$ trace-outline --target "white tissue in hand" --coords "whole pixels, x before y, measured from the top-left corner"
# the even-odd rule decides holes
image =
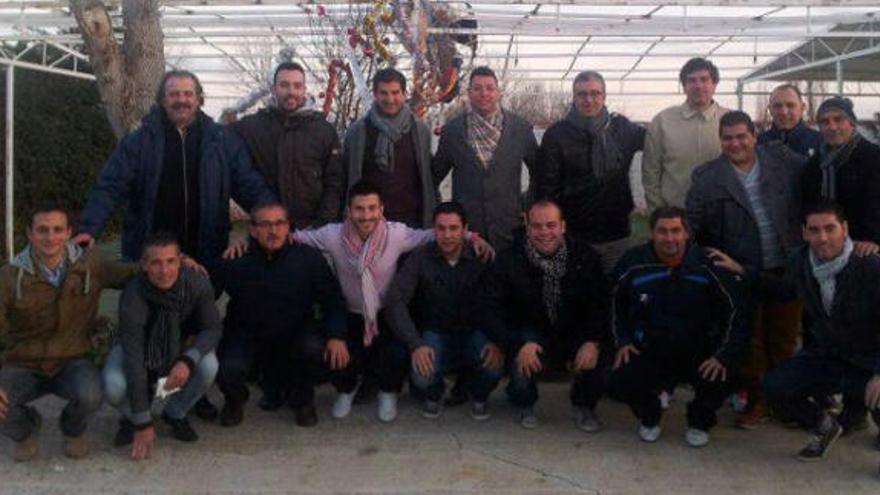
[[[165,384],[168,378],[166,377],[162,377],[157,380],[156,394],[156,398],[163,399],[170,395],[176,393],[182,389],[179,387],[169,390],[165,390]]]

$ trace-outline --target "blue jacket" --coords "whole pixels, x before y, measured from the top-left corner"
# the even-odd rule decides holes
[[[79,230],[97,238],[102,233],[107,221],[119,206],[124,206],[124,223],[122,239],[122,257],[133,261],[140,258],[143,243],[153,228],[153,217],[163,163],[165,134],[162,108],[155,105],[150,113],[144,117],[140,128],[126,135],[118,145],[103,169],[90,193],[88,202],[81,216]],[[200,206],[199,252],[193,255],[203,263],[219,258],[227,244],[231,226],[229,218],[229,202],[230,196],[247,211],[259,201],[271,199],[273,195],[252,165],[248,151],[240,139],[203,113],[199,113],[198,118],[202,127],[201,161],[199,178]]]
[[[634,345],[641,350],[662,354],[687,350],[699,357],[717,357],[725,366],[738,368],[744,355],[749,337],[746,322],[748,318],[743,311],[742,283],[735,279],[730,273],[715,267],[701,247],[689,245],[681,265],[672,268],[662,263],[656,255],[652,244],[649,242],[626,251],[615,269],[615,283],[612,293],[612,325],[616,346]]]
[[[786,145],[791,150],[807,159],[819,153],[823,144],[823,138],[820,132],[808,127],[805,122],[801,121],[793,129],[786,131],[773,126],[768,130],[758,135],[758,144],[765,145],[773,141],[779,141]]]

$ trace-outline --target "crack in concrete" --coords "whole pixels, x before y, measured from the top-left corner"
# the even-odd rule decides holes
[[[550,472],[542,468],[530,466],[504,457],[494,453],[488,452],[473,448],[466,448],[473,452],[493,459],[502,463],[530,471],[546,478],[552,478],[567,484],[580,491],[587,493],[591,493],[595,495],[600,495],[599,491],[584,486],[575,480],[560,474]]]

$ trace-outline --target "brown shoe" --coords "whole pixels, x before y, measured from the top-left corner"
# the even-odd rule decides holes
[[[16,443],[13,453],[13,459],[17,462],[27,462],[36,458],[39,454],[39,434],[42,424],[42,418],[34,409],[32,412],[35,423],[30,435],[20,442]]]
[[[749,411],[739,414],[735,417],[734,426],[737,428],[747,430],[753,430],[757,428],[762,424],[769,422],[769,410],[764,404],[757,404],[754,408]]]
[[[64,439],[63,449],[66,456],[72,459],[82,459],[89,455],[90,451],[90,444],[85,437],[85,433],[77,437],[71,437],[65,436]]]

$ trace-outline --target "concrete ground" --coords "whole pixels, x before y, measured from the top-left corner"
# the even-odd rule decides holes
[[[57,420],[62,402],[50,397],[37,402],[45,418],[40,459],[21,466],[10,461],[11,441],[0,441],[0,494],[73,493],[307,493],[408,494],[475,493],[498,494],[779,494],[836,493],[852,495],[880,493],[877,471],[880,453],[871,446],[876,429],[839,440],[824,462],[800,463],[792,456],[806,442],[806,434],[771,424],[750,432],[732,429],[732,414],[726,407],[707,447],[693,450],[683,442],[685,392],[680,392],[663,422],[664,431],[659,443],[648,445],[636,437],[636,423],[625,406],[605,398],[598,408],[607,425],[600,434],[586,434],[574,428],[565,384],[542,384],[541,427],[526,431],[513,421],[513,411],[498,392],[492,397],[493,419],[481,424],[470,419],[466,405],[446,410],[438,421],[423,420],[411,398],[402,398],[399,419],[391,425],[381,424],[374,418],[374,404],[357,406],[350,417],[340,422],[329,417],[334,392],[326,385],[318,390],[319,426],[309,429],[295,427],[291,410],[268,413],[259,410],[252,399],[241,427],[231,429],[192,420],[202,439],[191,445],[172,440],[166,427],[160,426],[156,453],[150,461],[135,464],[127,458],[128,450],[111,447],[118,415],[104,406],[90,432],[95,452],[88,460],[74,462],[62,456]]]

